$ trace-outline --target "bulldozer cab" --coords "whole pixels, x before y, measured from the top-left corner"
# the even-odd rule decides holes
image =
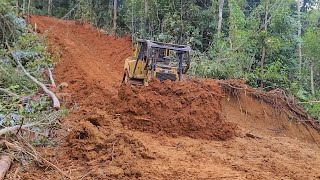
[[[189,68],[190,64],[190,52],[191,48],[186,45],[182,45],[163,43],[147,40],[143,40],[139,39],[136,45],[134,57],[131,61],[126,61],[125,67],[125,71],[127,75],[127,79],[134,80],[142,80],[146,82],[150,81],[152,78],[156,78],[162,81],[165,80],[170,80],[174,81],[178,80],[182,80],[182,76],[186,73]]]
[[[182,45],[163,43],[154,41],[139,39],[137,43],[135,48],[134,57],[127,59],[125,62],[123,82],[125,83],[130,82],[143,82],[143,85],[151,80],[151,79],[156,78],[161,81],[168,80],[176,81],[177,80],[182,80],[184,74],[186,74],[189,68],[190,64],[190,54],[191,48],[186,45]]]

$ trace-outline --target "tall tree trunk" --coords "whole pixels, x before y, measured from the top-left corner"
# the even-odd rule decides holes
[[[219,38],[220,36],[221,31],[222,27],[223,16],[222,18],[223,13],[224,1],[225,0],[219,0],[219,5],[218,20],[218,24],[217,33]]]
[[[315,91],[314,78],[314,63],[315,62],[311,61],[310,70],[310,77],[311,87],[311,91],[312,95],[315,95]]]
[[[51,16],[52,12],[51,13],[52,9],[52,0],[48,0],[48,16]]]
[[[131,34],[132,40],[133,40],[135,32],[134,21],[134,11],[133,2],[132,0],[131,9]]]
[[[155,0],[156,10],[156,15],[157,19],[158,23],[157,21],[160,30],[162,34],[162,21],[160,20],[159,13],[159,5],[157,1],[159,0]]]
[[[183,43],[183,39],[182,41],[183,37],[184,28],[183,25],[183,10],[184,12],[183,4],[183,0],[180,0],[180,7],[181,5],[180,14],[180,35],[178,43],[181,44]]]
[[[117,25],[117,0],[114,0],[114,4],[113,2],[114,5],[113,10],[114,8],[113,22],[113,33],[115,34],[116,33]]]
[[[148,7],[149,9],[148,4],[148,0],[144,0],[144,36],[147,37],[149,27],[148,29],[149,26],[148,25]]]
[[[30,10],[31,4],[31,0],[29,0],[28,3],[28,11],[27,9],[28,13],[27,21],[30,22],[29,20],[30,20],[29,16],[30,18]]]
[[[263,84],[264,78],[264,65],[266,53],[266,49],[264,44],[262,48],[261,59],[261,63],[260,61],[261,68],[260,77],[261,75],[261,80],[260,87],[263,88],[264,86],[264,82]],[[264,29],[266,33],[267,31],[268,15],[268,9],[269,1],[267,1],[266,9],[265,13],[264,24]]]
[[[228,0],[229,14],[229,39],[230,49],[233,49],[233,46],[234,34],[235,36],[234,31],[234,22],[233,24],[234,19],[232,18],[233,12],[234,14],[233,9],[233,2],[229,0]]]
[[[19,0],[16,0],[16,12],[18,16],[19,14]]]
[[[296,0],[297,6],[298,23],[298,35],[299,39],[301,39],[302,26],[301,23],[301,0]],[[299,65],[299,78],[301,78],[302,72],[302,46],[300,41],[299,40],[298,46],[298,50],[297,48],[298,53]]]
[[[263,88],[264,86],[264,82],[263,84],[264,78],[264,67],[265,55],[265,53],[266,55],[265,50],[266,52],[265,47],[262,48],[261,58],[260,67],[261,65],[261,70],[260,74],[261,78],[260,87]]]
[[[23,3],[22,7],[23,9],[22,10],[24,16],[25,14],[25,2],[26,4],[25,0],[23,0],[22,3]]]

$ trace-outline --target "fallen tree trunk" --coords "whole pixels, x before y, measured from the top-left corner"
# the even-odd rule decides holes
[[[17,126],[7,127],[0,130],[0,136],[9,132],[11,132],[17,130],[21,128],[21,129],[26,128],[33,126],[34,125],[25,125],[21,126],[19,125],[15,125]]]
[[[22,151],[22,148],[19,146],[15,144],[9,142],[5,140],[1,140],[3,141],[0,141],[0,146],[4,147],[2,148],[10,149],[16,151]]]
[[[5,177],[11,165],[12,159],[11,160],[10,156],[5,155],[1,157],[0,160],[0,180],[3,180]]]
[[[30,75],[30,73],[26,71],[26,70],[21,63],[19,59],[19,57],[18,59],[14,53],[12,53],[12,55],[15,60],[17,64],[29,78],[37,84],[43,89],[45,93],[49,95],[53,102],[53,108],[59,109],[60,107],[60,103],[58,99],[55,94],[51,91],[42,83],[37,80],[37,79]]]
[[[0,88],[0,93],[3,93],[8,95],[9,96],[14,97],[18,97],[20,96],[6,89],[2,88]]]

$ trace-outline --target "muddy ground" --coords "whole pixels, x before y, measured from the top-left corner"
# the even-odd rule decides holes
[[[261,100],[249,96],[245,93],[233,94],[228,94],[222,90],[219,81],[198,79],[186,82],[153,82],[147,87],[135,87],[121,86],[124,59],[132,54],[130,38],[122,38],[103,35],[89,25],[45,17],[31,17],[32,24],[36,23],[41,34],[49,36],[50,50],[55,56],[59,56],[59,60],[55,66],[54,73],[55,80],[59,83],[65,82],[69,85],[61,91],[70,95],[62,99],[63,103],[73,110],[66,118],[61,119],[62,129],[57,132],[58,145],[54,147],[37,148],[43,155],[69,176],[65,177],[56,170],[34,164],[26,168],[17,175],[23,179],[184,179],[320,179],[320,159],[319,150],[320,136],[316,130],[299,122],[299,118],[288,115],[287,110],[277,108]]]

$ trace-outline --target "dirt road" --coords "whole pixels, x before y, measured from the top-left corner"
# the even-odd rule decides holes
[[[129,38],[118,38],[102,35],[88,25],[82,25],[72,21],[66,21],[45,17],[32,17],[32,22],[37,24],[41,33],[48,35],[51,51],[60,52],[61,57],[54,70],[56,81],[68,83],[68,87],[63,90],[64,93],[70,93],[72,101],[66,103],[74,109],[69,116],[61,120],[63,125],[62,129],[57,132],[58,145],[54,147],[39,148],[38,150],[49,160],[54,163],[72,179],[211,179],[320,179],[320,161],[319,148],[315,141],[320,142],[319,134],[314,130],[296,122],[291,122],[287,115],[265,103],[243,95],[235,98],[224,95],[217,82],[208,80],[204,81],[160,84],[156,83],[147,88],[140,88],[120,87],[122,75],[123,60],[133,52]],[[58,171],[33,165],[20,175],[24,179],[53,179],[64,177]]]

